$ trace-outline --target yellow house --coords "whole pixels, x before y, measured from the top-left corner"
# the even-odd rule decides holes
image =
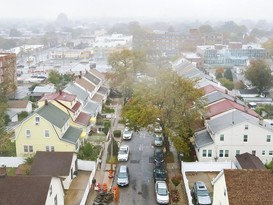
[[[50,102],[60,109],[64,112],[68,114],[69,116],[70,125],[80,128],[83,132],[81,138],[86,139],[89,132],[90,131],[91,123],[90,124],[91,115],[87,113],[81,111],[82,109],[82,104],[77,100],[77,96],[73,94],[68,93],[61,91],[58,92],[50,94],[48,94],[42,97],[38,102],[38,107],[42,107],[45,103]]]
[[[65,151],[76,152],[79,150],[80,142],[80,137],[83,130],[69,124],[69,115],[51,103],[45,103],[45,105],[37,110],[31,115],[23,121],[21,123],[15,130],[16,153],[18,157],[32,156],[37,151]]]

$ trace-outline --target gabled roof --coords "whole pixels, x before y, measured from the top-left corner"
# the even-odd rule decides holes
[[[207,121],[207,124],[210,130],[214,133],[220,132],[219,131],[235,125],[242,124],[240,123],[246,122],[254,124],[258,126],[260,122],[259,118],[253,116],[239,110],[233,110],[230,112],[228,112],[220,116],[214,118]],[[268,126],[263,126],[265,130],[266,129],[270,129],[270,128],[269,124]]]
[[[82,132],[82,130],[78,128],[70,126],[64,134],[61,139],[70,143],[75,144],[77,143],[78,139],[79,139]]]
[[[26,100],[8,100],[7,105],[8,103],[8,108],[12,109],[13,107],[13,109],[16,108],[26,108],[28,104],[30,101]]]
[[[64,125],[69,119],[69,115],[66,113],[62,111],[62,110],[55,106],[51,103],[48,103],[35,112],[53,124],[59,128],[62,128]]]
[[[109,88],[102,86],[98,89],[98,91],[96,92],[103,94],[103,95],[107,95],[109,91]]]
[[[227,169],[229,170],[224,170],[224,174],[226,183],[228,200],[230,205],[273,205],[273,174],[271,170],[263,170],[255,169],[257,170],[247,169]]]
[[[202,99],[205,99],[208,104],[211,104],[218,101],[225,99],[227,99],[231,101],[235,101],[239,104],[241,105],[245,105],[243,101],[239,100],[237,97],[231,96],[225,93],[221,92],[217,90],[217,91],[210,93],[202,97]]]
[[[91,116],[83,112],[81,112],[75,120],[76,123],[81,125],[88,126],[89,126],[90,122],[90,120]]]
[[[73,94],[77,95],[77,98],[83,102],[85,102],[87,99],[89,95],[88,92],[82,89],[78,86],[77,85],[72,83],[72,84],[69,85],[63,90]]]
[[[203,87],[202,88],[206,94],[208,94],[214,92],[219,91],[223,93],[225,93],[229,95],[234,97],[234,95],[230,90],[229,92],[226,88],[225,90],[217,86],[215,86],[211,84],[207,85]]]
[[[46,101],[55,100],[59,100],[69,102],[73,102],[74,99],[75,101],[76,95],[61,91],[58,92],[44,95],[39,101],[43,101],[48,100]]]
[[[103,99],[103,96],[97,93],[92,97],[91,101],[92,100],[96,102],[101,103],[102,103]]]
[[[71,107],[72,112],[75,112],[80,108],[81,104],[78,100],[72,108]]]
[[[214,104],[210,105],[207,107],[206,118],[210,118],[217,115],[236,109],[249,114],[250,115],[257,117],[259,116],[254,110],[250,109],[246,106],[241,105],[235,102],[225,99],[224,100],[217,102]]]
[[[101,80],[104,80],[105,77],[103,73],[99,72],[97,69],[93,68],[94,69],[91,69],[87,72],[89,72]]]
[[[35,93],[55,93],[56,91],[55,87],[53,86],[36,86],[32,92]]]
[[[95,90],[96,86],[94,85],[89,81],[84,78],[80,77],[82,78],[77,78],[75,82],[76,83],[80,85],[82,87],[90,92],[93,92]]]
[[[37,151],[32,164],[30,172],[31,175],[40,175],[59,176],[57,177],[65,176],[69,176],[73,158],[74,153],[72,152],[47,152]]]
[[[256,156],[246,152],[247,153],[239,154],[241,155],[236,155],[236,158],[242,169],[266,169],[266,168],[261,160]]]
[[[195,144],[197,148],[201,148],[214,143],[213,142],[213,141],[208,131],[206,130],[201,130],[203,131],[199,131],[194,134],[195,142]]]
[[[87,71],[84,76],[86,78],[90,81],[96,85],[97,85],[102,81],[94,75],[94,74],[89,71]]]
[[[257,88],[253,88],[251,89],[240,89],[238,90],[240,94],[244,94],[242,95],[248,94],[252,95],[255,94],[259,95],[259,90],[258,92]]]
[[[7,205],[14,205],[23,204],[28,205],[26,204],[33,205],[44,205],[46,202],[47,197],[52,177],[50,176],[5,176],[7,177],[0,178],[0,204]]]
[[[97,113],[99,106],[97,103],[93,102],[88,102],[85,106],[84,108],[83,106],[83,111],[92,115],[93,117],[96,113],[97,115]]]

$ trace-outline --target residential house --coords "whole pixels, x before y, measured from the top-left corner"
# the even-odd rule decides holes
[[[30,174],[32,176],[46,175],[51,176],[57,176],[61,179],[64,189],[69,189],[69,187],[74,177],[75,178],[76,177],[78,169],[77,160],[77,154],[73,152],[51,152],[37,151],[35,156],[31,167]]]
[[[19,114],[20,113],[24,111],[28,113],[31,113],[32,111],[32,103],[30,101],[26,100],[8,100],[7,105],[8,103],[8,109],[11,111],[13,111]]]
[[[213,197],[213,205],[265,205],[269,205],[273,204],[273,194],[272,196],[273,188],[273,175],[272,170],[250,169],[223,169],[217,176],[213,181],[213,190],[214,188]]]
[[[70,125],[69,121],[70,117],[67,113],[64,112],[53,104],[49,102],[45,102],[44,106],[38,109],[32,114],[22,121],[20,125],[16,127],[15,132],[16,152],[17,156],[30,156],[34,155],[38,151],[65,151],[78,152],[80,144],[80,137],[83,130],[76,127]]]
[[[96,118],[99,112],[100,113],[102,109],[102,106],[99,104],[91,101],[90,96],[89,98],[89,93],[85,90],[81,88],[81,87],[74,83],[72,83],[66,87],[63,91],[66,92],[76,95],[77,95],[77,98],[81,103],[83,107],[83,111],[90,114],[92,118]]]
[[[78,101],[77,96],[60,90],[59,92],[46,95],[38,101],[38,106],[40,107],[44,106],[45,102],[50,102],[63,111],[69,115],[70,119],[70,125],[80,128],[83,132],[81,137],[82,139],[86,139],[87,137],[87,133],[89,133],[91,124],[90,123],[91,115],[88,113],[82,112],[82,104]]]
[[[44,95],[54,93],[56,92],[56,90],[54,86],[55,85],[46,85],[42,86],[36,86],[30,95],[31,96],[37,101],[43,97]]]
[[[256,156],[247,152],[242,154],[236,155],[236,160],[235,164],[237,168],[242,169],[266,169],[266,168],[262,161]]]
[[[5,176],[0,178],[0,204],[15,205],[22,204],[49,205],[56,204],[60,205],[64,205],[64,192],[62,184],[60,178],[53,176]]]
[[[218,115],[209,120],[205,121],[205,129],[197,132],[194,135],[195,151],[199,161],[220,161],[235,160],[236,155],[243,153],[248,152],[260,158],[263,163],[270,162],[273,156],[273,128],[270,124],[255,116],[241,110],[235,109],[220,115]]]

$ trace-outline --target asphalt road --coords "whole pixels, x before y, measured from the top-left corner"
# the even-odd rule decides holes
[[[138,133],[135,132],[131,140],[123,140],[122,144],[129,145],[130,151],[129,160],[126,162],[119,162],[119,165],[124,164],[128,165],[130,175],[129,184],[128,186],[119,188],[119,202],[114,204],[125,205],[152,205],[157,204],[155,198],[154,186],[153,175],[153,153],[154,149],[152,145],[153,138],[147,131],[141,131]],[[114,184],[115,186],[117,181],[116,176],[114,180]]]

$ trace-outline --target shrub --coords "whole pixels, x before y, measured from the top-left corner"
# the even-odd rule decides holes
[[[180,183],[182,179],[182,176],[180,175],[176,175],[172,177],[171,180],[175,187],[176,188]]]
[[[113,133],[114,137],[118,137],[117,138],[121,137],[121,130],[114,130]]]
[[[86,143],[85,145],[81,147],[78,154],[78,158],[84,160],[88,160],[95,161],[97,159],[101,149],[101,146],[99,145],[94,145],[90,143]]]

